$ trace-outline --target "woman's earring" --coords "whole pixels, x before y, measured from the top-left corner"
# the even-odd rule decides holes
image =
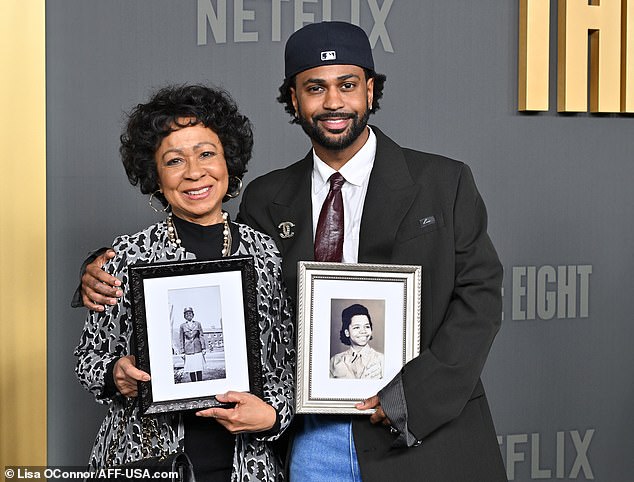
[[[233,182],[238,184],[236,188],[232,191],[226,193],[226,197],[232,199],[236,197],[240,194],[243,184],[242,180],[240,177],[236,176],[229,176],[229,180],[231,183],[232,177],[235,181]]]
[[[154,196],[162,191],[158,190],[152,193],[151,194],[148,203],[151,208],[157,213],[161,212],[165,212],[168,210],[168,206],[166,206],[161,209],[157,209],[153,204]]]

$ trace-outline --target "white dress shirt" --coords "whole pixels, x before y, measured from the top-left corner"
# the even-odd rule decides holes
[[[348,263],[358,263],[359,233],[362,213],[370,175],[376,154],[376,137],[369,126],[369,137],[363,146],[339,171],[346,181],[342,187],[342,193],[344,208],[344,229],[343,262]],[[320,159],[313,150],[312,192],[313,240],[315,235],[321,209],[330,188],[329,177],[337,172]]]

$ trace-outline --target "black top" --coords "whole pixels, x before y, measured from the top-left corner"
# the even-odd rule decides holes
[[[183,247],[189,252],[194,253],[199,260],[207,260],[222,258],[223,235],[224,223],[205,226],[189,222],[175,216],[172,216],[173,222]],[[233,239],[231,249],[232,253],[237,250],[240,238],[238,226],[229,222],[231,234]]]
[[[225,482],[230,481],[235,443],[235,436],[228,431],[214,419],[196,416],[194,412],[183,414],[185,433],[185,451],[191,460],[193,465],[196,478],[198,482]],[[206,226],[191,223],[174,216],[173,220],[175,228],[184,248],[189,252],[195,253],[197,259],[204,260],[217,259],[221,257],[223,242],[223,233],[224,223]],[[236,251],[239,241],[238,227],[234,224],[230,224],[232,239],[232,252]]]

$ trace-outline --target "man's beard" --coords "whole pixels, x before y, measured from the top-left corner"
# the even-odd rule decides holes
[[[330,150],[341,150],[346,148],[353,144],[356,140],[365,130],[370,115],[370,111],[367,107],[361,119],[357,113],[348,113],[344,114],[338,113],[327,113],[314,116],[310,120],[303,116],[300,108],[298,106],[298,119],[301,126],[304,131],[314,142],[323,147]],[[348,133],[342,137],[336,138],[329,137],[325,131],[319,127],[318,121],[327,119],[330,118],[346,118],[353,119]],[[340,132],[332,131],[336,134]]]

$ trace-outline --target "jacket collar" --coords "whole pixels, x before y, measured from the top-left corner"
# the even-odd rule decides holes
[[[359,236],[359,262],[368,263],[380,263],[389,262],[398,229],[417,195],[419,188],[414,182],[411,176],[401,147],[384,134],[377,127],[371,126],[377,138],[377,150],[365,200]]]

